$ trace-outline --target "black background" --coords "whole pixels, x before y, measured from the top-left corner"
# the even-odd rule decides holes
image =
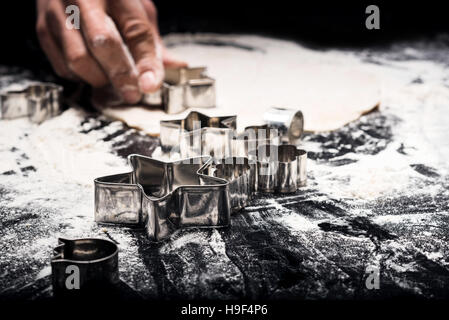
[[[391,41],[407,37],[429,35],[449,29],[449,23],[448,12],[442,3],[431,1],[322,1],[318,0],[306,1],[299,0],[295,1],[274,0],[270,1],[178,1],[156,0],[155,2],[159,10],[161,31],[165,33],[170,32],[219,32],[256,33],[320,43],[331,45],[369,45],[376,42]],[[381,30],[367,30],[365,26],[365,20],[367,16],[364,9],[371,4],[379,6],[381,19]]]
[[[448,13],[443,2],[429,1],[390,1],[386,2],[350,1],[287,1],[283,0],[261,1],[206,1],[202,0],[192,1],[154,0],[159,12],[160,33],[184,32],[252,33],[297,40],[311,46],[317,45],[330,47],[387,45],[392,42],[411,38],[422,37],[430,38],[439,33],[449,31],[449,22]],[[34,30],[36,13],[34,0],[23,0],[19,1],[1,1],[0,6],[0,30],[2,38],[2,49],[0,53],[0,64],[17,65],[33,69],[48,66],[46,60],[39,47]],[[370,4],[376,4],[380,9],[381,30],[369,30],[365,29],[366,7]]]

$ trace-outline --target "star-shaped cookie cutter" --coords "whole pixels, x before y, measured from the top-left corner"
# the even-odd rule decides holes
[[[133,154],[127,158],[133,170],[131,172],[98,178],[94,180],[95,188],[95,220],[99,223],[107,223],[144,226],[148,236],[151,240],[158,241],[166,238],[177,229],[187,227],[224,227],[229,225],[231,212],[241,209],[250,198],[252,190],[250,185],[251,173],[251,167],[241,159],[239,163],[232,164],[235,171],[230,172],[223,169],[226,163],[230,165],[230,161],[214,162],[210,156],[191,158],[173,162],[160,161],[149,157]]]
[[[160,139],[162,152],[170,154],[179,154],[180,158],[185,158],[203,155],[209,155],[218,159],[233,156],[233,141],[237,124],[237,117],[233,115],[231,116],[216,116],[210,117],[200,112],[192,111],[184,119],[170,120],[165,120],[160,122]]]
[[[143,96],[142,103],[149,105],[162,105],[166,113],[171,114],[179,113],[189,108],[208,108],[215,107],[216,102],[215,83],[214,79],[206,75],[206,67],[196,67],[194,68],[185,67],[181,68],[169,68],[165,69],[165,79],[160,90],[154,93],[146,94]]]
[[[21,117],[29,117],[30,120],[35,123],[40,123],[60,113],[61,94],[63,90],[61,86],[52,83],[34,82],[24,86],[20,89],[7,89],[0,93],[0,119],[13,119]]]

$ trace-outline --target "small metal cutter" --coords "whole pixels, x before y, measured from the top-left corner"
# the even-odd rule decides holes
[[[278,129],[281,139],[281,143],[289,144],[298,145],[304,129],[304,118],[302,112],[299,110],[289,109],[283,108],[273,107],[264,112],[264,120],[265,124],[269,127]]]
[[[60,105],[61,95],[63,90],[61,86],[51,83],[45,83],[37,82],[35,83],[30,83],[20,90],[6,90],[0,93],[0,119],[12,119],[20,117],[29,117],[32,122],[36,123],[40,123],[60,113]]]
[[[221,227],[229,225],[231,212],[241,208],[242,195],[239,191],[245,189],[250,178],[250,167],[244,163],[232,174],[222,170],[219,165],[211,176],[213,162],[211,157],[197,157],[174,162],[165,162],[138,155],[130,155],[128,159],[133,169],[132,172],[99,178],[95,180],[95,220],[100,223],[109,223],[144,226],[148,235],[151,240],[158,241],[166,238],[177,229],[185,227]]]
[[[233,141],[233,156],[239,156],[248,157],[256,152],[258,147],[262,145],[272,144],[276,145],[280,145],[281,139],[278,129],[270,127],[267,125],[262,125],[260,126],[250,126],[245,128],[244,132],[238,135]]]
[[[179,113],[189,108],[206,108],[215,107],[216,100],[215,87],[215,80],[205,75],[206,67],[197,67],[195,68],[167,68],[165,71],[165,79],[161,88],[158,92],[144,95],[142,102],[148,105],[163,105],[165,112],[169,114]]]
[[[306,165],[307,159],[307,152],[298,148],[293,145],[263,145],[258,148],[257,155],[257,190],[261,192],[270,193],[274,192],[281,193],[290,193],[295,192],[298,188],[306,185],[307,177]]]
[[[216,117],[210,117],[198,112],[190,112],[185,119],[160,121],[160,131],[161,148],[163,153],[173,154],[179,154],[181,158],[205,155],[210,155],[216,158],[229,157],[233,156],[242,157],[247,157],[252,151],[257,149],[259,145],[272,144],[291,144],[298,145],[303,131],[303,117],[301,111],[278,108],[271,108],[265,114],[265,125],[246,127],[243,133],[236,134],[236,116]]]
[[[115,284],[119,282],[118,257],[118,246],[113,242],[108,240],[91,238],[70,240],[60,238],[58,246],[54,248],[51,260],[53,290],[56,295],[63,294],[75,293],[79,290],[96,288]],[[79,287],[72,287],[70,284],[71,280],[69,277],[71,274],[79,280]]]
[[[160,131],[161,148],[164,153],[179,153],[181,158],[184,158],[203,155],[209,155],[213,157],[220,158],[229,157],[233,155],[233,148],[232,141],[234,137],[236,128],[236,116],[210,117],[204,114],[192,110],[185,119],[160,121]]]
[[[255,190],[255,181],[257,168],[256,163],[251,161],[245,157],[228,157],[230,158],[218,159],[213,159],[209,165],[203,167],[200,172],[212,176],[226,180],[229,184],[228,190],[231,203],[231,213],[241,210],[248,205],[250,200],[252,200]]]

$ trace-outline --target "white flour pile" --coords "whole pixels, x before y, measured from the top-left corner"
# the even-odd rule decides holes
[[[380,100],[380,84],[378,78],[365,70],[365,65],[358,60],[341,53],[312,51],[304,48],[292,42],[253,36],[206,35],[172,35],[164,38],[172,51],[178,56],[183,58],[192,66],[207,66],[209,75],[217,79],[216,86],[217,99],[215,108],[209,109],[205,108],[195,110],[210,115],[238,115],[237,124],[238,131],[242,131],[245,127],[263,123],[263,112],[272,106],[301,108],[306,119],[305,130],[316,132],[335,130],[350,122],[355,120],[378,105]],[[177,119],[186,116],[189,110],[177,115],[167,115],[162,110],[140,106],[109,107],[107,103],[99,103],[102,112],[116,119],[123,120],[131,126],[139,128],[150,134],[159,134],[159,120]]]

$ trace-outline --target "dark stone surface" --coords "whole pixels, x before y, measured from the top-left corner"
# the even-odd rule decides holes
[[[112,227],[103,232],[96,226],[92,227],[93,233],[108,237],[123,246],[135,246],[135,256],[131,258],[122,247],[120,292],[125,297],[152,299],[357,299],[414,298],[449,298],[449,201],[447,168],[439,168],[415,158],[416,151],[429,146],[415,145],[401,140],[415,129],[407,126],[409,120],[401,113],[393,110],[388,112],[376,111],[332,133],[306,134],[304,141],[316,147],[308,154],[315,165],[310,169],[308,187],[289,195],[258,195],[250,206],[232,216],[232,226],[224,229],[200,230],[181,230],[162,243],[150,243],[141,230]],[[17,257],[15,250],[38,239],[52,237],[70,227],[64,220],[55,225],[49,217],[58,214],[40,206],[9,208],[0,207],[0,299],[45,299],[51,296],[50,275],[36,278],[36,274],[48,265],[48,260],[36,260],[31,256],[20,256],[18,260],[12,262],[9,257]],[[383,152],[393,145],[398,156],[410,162],[410,170],[403,173],[412,181],[407,190],[389,192],[361,200],[354,196],[337,196],[323,189],[323,174],[332,171],[336,176],[327,181],[342,187],[351,183],[352,175],[340,170],[362,166],[362,162]],[[139,134],[123,125],[103,138],[104,142],[112,142],[112,153],[124,158],[131,153],[150,155],[158,145],[157,139]],[[396,60],[418,59],[393,53],[372,51],[360,53],[370,63],[380,63],[377,58]],[[380,275],[380,288],[372,291],[366,287],[369,266],[378,267]],[[16,147],[11,151],[26,161],[20,172],[6,171],[2,175],[24,175],[36,169],[25,160],[29,157]],[[99,124],[81,132],[87,136],[110,125],[108,121],[91,114],[85,121],[94,120]],[[0,181],[0,200],[14,199],[16,191]],[[424,59],[443,59],[442,53],[434,48],[432,52],[425,51]],[[431,116],[436,123],[445,117],[442,111]],[[440,128],[439,135],[449,141],[449,133]],[[122,236],[132,240],[127,243],[121,243]],[[414,85],[420,85],[424,80],[418,77]],[[429,160],[433,160],[437,150],[434,154],[428,154]]]

